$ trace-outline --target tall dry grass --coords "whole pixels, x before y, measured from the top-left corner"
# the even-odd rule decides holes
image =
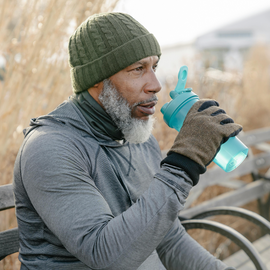
[[[71,0],[66,1],[64,0],[2,0],[1,4],[0,27],[0,36],[1,48],[0,55],[4,56],[6,60],[6,71],[2,72],[4,79],[0,84],[0,127],[1,131],[0,142],[1,147],[0,149],[1,165],[6,167],[3,162],[2,157],[6,157],[6,153],[13,150],[16,152],[22,140],[21,132],[23,127],[27,126],[30,118],[47,113],[72,93],[70,81],[69,70],[67,58],[67,50],[68,38],[77,26],[90,15],[99,12],[112,10],[118,0],[94,0],[90,1],[84,0],[79,1]],[[3,182],[3,176],[0,181]]]
[[[30,118],[45,114],[52,110],[72,93],[67,58],[67,46],[68,38],[77,26],[90,15],[95,13],[112,10],[118,0],[67,0],[0,0],[0,40],[1,46],[0,53],[6,60],[5,70],[0,68],[0,77],[4,78],[0,83],[0,178],[0,185],[11,183],[14,161],[18,150],[23,140],[22,129],[28,125]],[[263,46],[254,48],[250,53],[240,80],[223,81],[211,79],[206,72],[197,72],[194,79],[187,82],[187,87],[191,87],[202,98],[206,97],[217,99],[221,105],[235,120],[243,125],[245,130],[267,126],[270,126],[270,114],[269,49]],[[169,149],[176,135],[176,131],[170,129],[163,121],[159,110],[162,104],[170,100],[168,94],[174,87],[176,82],[169,80],[163,90],[159,95],[159,103],[156,116],[158,120],[155,125],[154,134],[159,142],[161,149]],[[14,217],[14,209],[0,214],[0,231],[16,226],[16,221]],[[10,256],[0,263],[0,269],[19,269],[19,264],[16,256]],[[221,190],[211,191],[203,195],[202,200],[208,199],[211,194],[218,194]]]
[[[23,139],[22,131],[24,127],[28,126],[30,118],[45,114],[52,110],[72,93],[67,55],[68,38],[82,21],[94,13],[104,12],[113,10],[118,0],[0,0],[0,54],[6,61],[5,69],[0,67],[0,109],[0,185],[11,183],[14,161],[18,150]],[[16,226],[13,209],[0,214],[0,230]],[[15,256],[10,256],[0,263],[0,269],[19,269],[19,264]]]

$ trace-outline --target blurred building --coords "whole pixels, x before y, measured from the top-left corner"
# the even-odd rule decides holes
[[[191,68],[191,63],[192,65],[195,63],[196,53],[197,53],[196,49],[193,44],[174,44],[176,45],[167,46],[162,48],[162,53],[161,57],[157,71],[157,75],[162,84],[164,84],[166,79],[166,81],[171,80],[175,81],[177,78],[178,73],[181,66],[186,65],[190,67],[189,72],[189,77],[191,76],[190,72],[192,72],[193,68]]]
[[[194,72],[201,72],[205,75],[214,79],[227,81],[231,76],[230,72],[235,71],[241,74],[244,62],[250,48],[258,44],[270,44],[270,10],[266,11],[235,22],[205,34],[197,38],[194,43],[188,44],[179,44],[168,46],[162,48],[162,54],[157,73],[158,77],[163,85],[167,81],[173,81],[177,80],[177,75],[179,70],[182,65],[187,65],[189,68],[189,73],[188,78],[192,78]]]
[[[215,68],[221,70],[236,70],[241,71],[244,60],[250,48],[258,44],[270,44],[270,10],[266,11],[228,25],[201,36],[196,39],[195,46],[197,50],[201,52],[202,60],[204,68]]]

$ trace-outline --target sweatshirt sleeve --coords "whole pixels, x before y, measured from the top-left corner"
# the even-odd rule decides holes
[[[171,270],[188,269],[205,270],[203,269],[216,270],[235,270],[235,268],[230,267],[226,266],[223,262],[217,259],[211,254],[196,242],[185,230],[178,219],[177,219],[170,230],[159,245],[157,251],[159,255],[162,262],[166,268]]]
[[[192,182],[185,172],[169,166],[161,167],[148,188],[136,202],[128,210],[117,216],[113,215],[106,201],[95,185],[90,175],[83,156],[74,144],[67,142],[58,136],[38,140],[32,139],[23,150],[19,161],[21,178],[30,200],[34,208],[46,225],[61,242],[67,250],[85,264],[92,269],[107,270],[133,270],[137,269],[158,246],[177,219],[179,211],[183,209],[185,201],[192,186]],[[185,244],[189,247],[191,239],[187,238]]]

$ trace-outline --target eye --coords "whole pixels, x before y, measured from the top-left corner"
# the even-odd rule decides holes
[[[134,69],[136,71],[142,71],[143,70],[143,66],[140,66]]]
[[[157,64],[153,66],[153,70],[156,71],[158,67],[158,64]]]

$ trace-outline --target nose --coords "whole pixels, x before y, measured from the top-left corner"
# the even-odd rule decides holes
[[[157,77],[156,76],[155,72],[153,70],[149,72],[149,77],[148,75],[146,86],[145,84],[144,92],[148,94],[154,94],[158,93],[161,89],[161,85]]]

